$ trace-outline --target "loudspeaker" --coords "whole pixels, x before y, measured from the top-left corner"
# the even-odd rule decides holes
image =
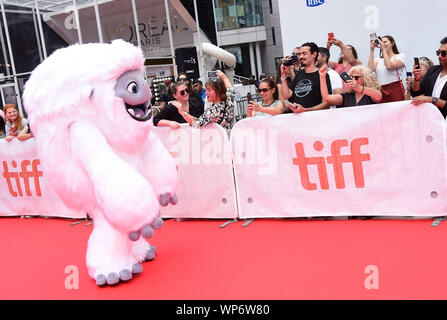
[[[190,79],[199,79],[199,67],[197,54],[196,47],[186,47],[184,48],[179,48],[175,50],[175,57],[177,68],[178,73],[183,72],[187,74]]]

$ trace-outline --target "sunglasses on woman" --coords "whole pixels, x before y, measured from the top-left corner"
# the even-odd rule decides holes
[[[442,57],[446,57],[447,53],[447,52],[446,50],[442,50],[441,52],[441,50],[437,50],[436,52],[437,56],[441,55]]]
[[[258,89],[258,90],[260,93],[264,93],[268,92],[271,88],[260,88],[262,89]]]
[[[186,78],[178,78],[179,81],[187,81],[190,79]]]
[[[356,76],[351,75],[351,77],[357,81],[363,76],[355,75]]]
[[[189,89],[185,89],[178,92],[181,94],[179,95],[184,96],[185,94],[189,94],[190,92],[190,90]]]

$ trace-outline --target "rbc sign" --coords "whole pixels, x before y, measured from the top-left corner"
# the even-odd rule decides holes
[[[306,0],[307,6],[310,7],[315,7],[321,5],[325,3],[325,0]]]

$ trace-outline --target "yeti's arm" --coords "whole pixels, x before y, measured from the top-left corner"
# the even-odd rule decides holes
[[[73,155],[86,172],[93,186],[97,204],[103,212],[108,222],[116,229],[126,233],[139,232],[141,228],[151,223],[159,213],[159,205],[151,185],[133,168],[114,153],[100,130],[92,123],[85,121],[77,121],[70,126],[70,139]]]
[[[178,201],[174,196],[178,177],[177,170],[173,159],[167,150],[163,145],[155,134],[151,131],[147,142],[144,149],[143,158],[145,165],[145,172],[155,191],[157,197],[159,197],[160,203],[163,206],[167,205],[170,200],[173,205]]]

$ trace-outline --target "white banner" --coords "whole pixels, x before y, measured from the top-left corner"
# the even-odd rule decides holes
[[[367,215],[382,216],[447,216],[446,143],[445,122],[440,112],[431,103],[416,107],[406,102],[384,104],[283,115],[265,118],[247,118],[237,123],[233,129],[231,137],[240,218]]]
[[[24,141],[19,141],[16,139],[10,142],[0,139],[0,158],[1,162],[0,193],[0,216],[31,215],[54,216],[60,217],[81,218],[86,217],[86,213],[75,211],[66,207],[60,198],[53,190],[45,178],[45,173],[42,171],[38,155],[34,138]]]
[[[184,123],[180,128],[175,130],[165,127],[154,127],[154,132],[176,161],[178,170],[179,178],[176,194],[179,200],[176,206],[170,205],[161,209],[161,217],[190,218],[238,218],[233,170],[228,135],[222,127],[216,124],[212,124],[203,129],[194,129]]]

